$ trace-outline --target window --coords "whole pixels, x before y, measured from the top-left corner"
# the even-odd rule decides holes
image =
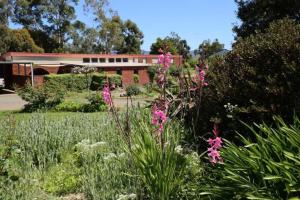
[[[116,58],[116,62],[119,63],[123,60],[120,58]]]
[[[92,59],[92,63],[98,63],[98,58],[92,58],[91,61]]]
[[[83,63],[90,63],[90,58],[83,58]]]
[[[106,61],[106,59],[104,58],[99,58],[100,63],[105,63]]]
[[[123,58],[123,62],[128,62],[128,58]]]
[[[115,61],[115,59],[113,58],[109,58],[109,63],[114,63]]]
[[[138,69],[134,69],[134,74],[138,75]]]
[[[116,72],[118,75],[122,75],[122,71],[121,68],[117,68]]]
[[[134,59],[133,57],[133,63],[137,62],[136,61],[135,57]]]

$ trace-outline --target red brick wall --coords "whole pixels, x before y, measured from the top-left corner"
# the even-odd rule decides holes
[[[144,68],[138,71],[139,79],[139,84],[144,85],[148,83],[149,83],[150,80],[149,77],[148,73],[147,68]]]
[[[126,86],[127,85],[129,85],[134,83],[133,76],[134,72],[133,69],[127,68],[128,69],[123,69],[122,72],[122,84]]]

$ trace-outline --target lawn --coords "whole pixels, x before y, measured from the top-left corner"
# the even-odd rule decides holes
[[[128,161],[128,157],[124,147],[123,140],[118,136],[114,126],[107,113],[43,113],[23,114],[4,112],[0,114],[0,155],[1,159],[0,168],[0,199],[58,199],[72,195],[76,195],[89,199],[118,199],[120,195],[132,194],[136,192],[136,186],[134,178],[128,174],[132,171]]]

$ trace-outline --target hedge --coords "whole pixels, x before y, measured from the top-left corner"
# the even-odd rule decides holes
[[[113,74],[93,74],[92,78],[91,87],[92,90],[97,90],[101,89],[106,81],[108,80],[110,85],[121,86],[122,84],[122,80],[121,75]]]
[[[87,80],[85,75],[83,74],[53,74],[49,75],[45,75],[44,80],[48,83],[58,84],[62,87],[65,87],[66,90],[73,91],[83,90],[87,88]]]
[[[93,74],[88,74],[87,76],[83,74],[57,74],[45,75],[45,79],[44,80],[49,83],[58,84],[62,87],[63,87],[67,90],[72,91],[78,91],[83,90],[89,88],[93,90],[96,90],[101,89],[106,81],[107,80],[109,81],[110,85],[114,84],[117,86],[121,86],[122,84],[121,76],[116,74],[106,75],[108,74],[99,73],[95,73]]]

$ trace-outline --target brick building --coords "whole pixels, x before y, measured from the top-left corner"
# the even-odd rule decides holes
[[[111,74],[118,74],[122,76],[122,85],[128,85],[133,83],[133,78],[135,74],[139,76],[139,84],[147,84],[149,80],[147,69],[150,66],[157,64],[158,59],[158,55],[141,55],[97,54],[76,54],[54,53],[37,53],[15,52],[9,52],[4,54],[0,58],[0,70],[4,77],[6,87],[10,88],[15,84],[22,86],[26,81],[31,80],[33,84],[39,85],[43,83],[44,75],[51,74],[57,74],[70,73],[73,67],[78,66],[87,66],[94,67],[99,72],[105,72]],[[174,65],[178,66],[182,64],[182,56],[173,56],[171,61]]]

